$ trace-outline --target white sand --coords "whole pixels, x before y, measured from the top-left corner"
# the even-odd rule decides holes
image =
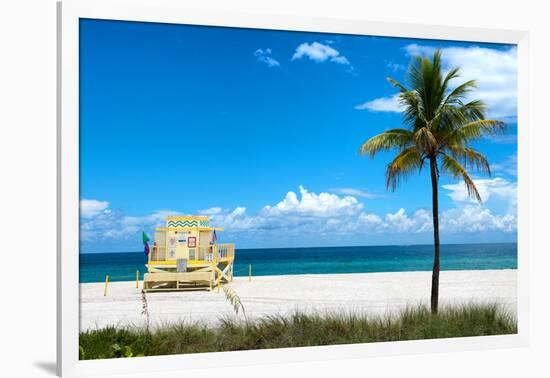
[[[374,314],[393,312],[406,306],[429,302],[431,279],[431,272],[400,272],[390,273],[271,276],[255,276],[250,283],[246,277],[238,277],[230,284],[241,300],[250,319],[258,316],[290,313],[296,311],[343,312],[364,312]],[[476,271],[442,271],[440,279],[440,305],[474,302],[500,303],[515,314],[517,303],[517,270],[480,270]],[[112,325],[143,325],[145,320],[142,311],[141,289],[135,289],[135,282],[110,282],[107,296],[103,297],[104,283],[86,283],[80,285],[81,303],[80,320],[81,330]],[[147,293],[149,311],[152,326],[183,320],[188,322],[203,321],[215,325],[221,316],[233,317],[234,313],[222,290],[214,292],[203,291],[185,292],[157,292]]]

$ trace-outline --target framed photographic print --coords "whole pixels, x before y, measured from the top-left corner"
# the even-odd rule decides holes
[[[320,19],[191,10],[174,1],[81,1],[59,3],[58,182],[58,374],[72,375],[151,371],[278,362],[351,358],[408,353],[466,350],[526,345],[528,332],[527,137],[528,36],[526,32],[377,23],[357,20]]]

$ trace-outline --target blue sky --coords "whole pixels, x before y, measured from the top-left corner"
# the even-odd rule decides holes
[[[388,76],[404,81],[410,57],[442,48],[444,67],[462,66],[463,79],[478,79],[478,91],[473,95],[489,105],[489,117],[507,121],[508,134],[476,142],[474,146],[486,154],[494,171],[493,177],[474,176],[485,201],[480,205],[466,199],[463,184],[445,177],[441,181],[442,243],[516,241],[516,112],[516,51],[514,46],[393,38],[91,20],[80,20],[80,144],[81,252],[139,251],[141,230],[149,232],[169,214],[210,214],[214,223],[227,229],[220,236],[221,241],[233,241],[241,248],[334,245],[410,244],[431,242],[431,193],[427,174],[414,175],[394,193],[385,190],[385,167],[393,154],[381,154],[372,160],[358,155],[360,143],[387,129],[401,126],[401,117]]]

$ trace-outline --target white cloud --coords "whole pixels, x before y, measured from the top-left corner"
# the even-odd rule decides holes
[[[348,65],[350,64],[347,58],[343,56],[336,56],[338,57],[331,58],[331,62],[334,62],[340,64]]]
[[[389,97],[380,98],[365,102],[354,107],[357,110],[368,110],[378,112],[401,112],[402,108],[398,100],[398,95],[396,95]]]
[[[445,71],[455,67],[460,67],[460,77],[454,80],[455,85],[468,80],[476,80],[478,87],[472,94],[472,98],[478,98],[484,101],[488,107],[488,117],[501,120],[515,119],[517,115],[517,51],[515,47],[504,49],[493,49],[474,46],[470,47],[449,47],[441,49],[442,55],[442,63]],[[392,96],[375,99],[366,103],[378,103],[386,105],[379,107],[378,111],[401,112],[398,106],[391,106],[392,103],[396,103],[396,98]],[[405,47],[407,54],[412,56],[421,55],[432,55],[435,50],[435,47],[412,44]],[[366,106],[361,109],[367,109],[374,110]]]
[[[499,119],[515,118],[517,114],[517,49],[513,47],[504,50],[500,49],[493,49],[473,46],[471,47],[449,47],[441,49],[443,67],[447,70],[454,67],[460,67],[460,78],[455,80],[455,84],[469,80],[476,80],[478,87],[473,93],[473,97],[482,99],[489,107],[488,117]],[[412,44],[404,48],[409,55],[432,55],[436,48]]]
[[[204,215],[214,215],[219,214],[223,212],[222,208],[218,207],[212,207],[212,208],[201,210],[198,211],[199,214]]]
[[[317,234],[328,233],[341,235],[373,232],[378,233],[431,233],[433,229],[431,209],[419,209],[410,214],[403,208],[381,216],[364,210],[364,205],[353,196],[342,196],[326,193],[313,193],[300,186],[300,196],[293,192],[287,193],[283,200],[272,206],[266,206],[254,215],[247,214],[246,209],[242,207],[214,215],[212,219],[213,223],[222,225],[228,230],[241,232],[246,231],[274,233]],[[515,230],[516,209],[512,206],[503,214],[496,214],[484,206],[471,203],[464,195],[462,186],[445,185],[456,199],[457,207],[440,212],[440,229],[449,233],[491,231],[511,232]],[[492,180],[476,180],[486,198],[491,196],[513,200],[515,193],[515,184],[496,179]]]
[[[517,183],[508,181],[500,177],[489,179],[473,179],[474,182],[483,202],[487,202],[492,196],[496,196],[502,199],[515,202],[517,197]],[[448,191],[447,195],[454,201],[460,203],[477,203],[476,200],[468,196],[467,189],[463,181],[461,181],[455,184],[450,184],[442,185],[442,187]]]
[[[256,60],[265,64],[269,67],[278,67],[281,65],[278,61],[271,57],[272,52],[273,51],[269,48],[265,49],[258,49],[254,52],[254,56],[258,59]]]
[[[301,185],[299,188],[301,199],[293,192],[288,192],[284,199],[274,206],[265,206],[260,213],[265,216],[275,216],[289,214],[318,217],[334,217],[357,214],[362,210],[363,206],[355,197],[351,196],[339,197],[338,195],[327,193],[320,193],[318,194],[310,192]]]
[[[492,171],[505,173],[511,176],[517,176],[517,155],[515,154],[507,157],[503,162],[490,164],[492,165],[491,166]]]
[[[340,64],[346,65],[350,65],[349,60],[345,56],[341,55],[339,51],[330,46],[316,42],[310,43],[312,44],[304,43],[300,44],[297,48],[291,59],[292,60],[302,59],[300,58],[306,57],[318,63],[328,61]]]
[[[452,67],[460,67],[460,81],[475,79],[479,87],[473,92],[473,97],[482,99],[488,106],[488,117],[499,119],[515,118],[517,114],[517,52],[516,47],[503,50],[475,47],[451,47],[442,50],[443,65],[448,69]]]
[[[330,191],[337,194],[348,195],[356,197],[371,199],[379,198],[380,196],[360,189],[352,188],[332,188],[334,189],[330,189]]]
[[[82,199],[80,202],[80,213],[81,217],[86,218],[90,218],[106,212],[110,212],[109,208],[109,202],[105,201],[101,201],[86,199]]]
[[[382,217],[376,214],[364,211],[364,205],[353,196],[340,196],[328,193],[313,193],[300,186],[299,195],[293,192],[288,192],[283,200],[274,205],[265,206],[255,215],[248,215],[245,208],[237,208],[233,211],[227,211],[213,215],[212,222],[234,232],[243,232],[250,231],[264,233],[317,234],[347,235],[368,232],[420,233],[432,231],[431,213],[424,209],[417,210],[410,215],[402,208],[394,213],[389,213]]]
[[[419,233],[428,231],[432,229],[432,220],[431,215],[426,209],[420,209],[414,212],[411,218],[408,216],[404,208],[400,208],[396,213],[390,213],[386,215],[384,227],[390,231],[395,232],[410,232]]]
[[[495,214],[489,209],[480,205],[467,205],[463,207],[458,207],[440,212],[440,231],[444,233],[471,233],[493,231],[508,233],[515,231],[517,227],[516,215],[515,212],[507,212],[503,214]],[[433,226],[431,210],[422,209],[416,210],[410,217],[405,210],[402,208],[395,213],[390,213],[385,216],[385,221],[377,226],[377,230],[394,233],[429,233],[433,232]]]
[[[154,228],[164,225],[166,217],[170,215],[179,215],[179,212],[170,210],[160,210],[144,216],[133,216],[125,215],[119,212],[112,211],[108,208],[109,204],[107,201],[87,200],[81,200],[81,207],[82,209],[82,202],[86,201],[87,212],[83,213],[81,209],[80,236],[83,241],[95,240],[118,239],[120,240],[138,238],[138,234],[143,231],[149,232]]]
[[[378,216],[379,215],[362,212],[359,216],[358,218],[358,222],[359,226],[365,226],[370,229],[377,228],[378,228],[383,225],[383,220]]]
[[[508,213],[501,215],[494,215],[489,209],[479,206],[465,206],[467,207],[448,210],[442,213],[441,220],[441,230],[455,233],[460,232],[475,232],[498,231],[507,233],[514,232],[517,228],[517,219],[515,213]]]
[[[368,214],[363,211],[363,205],[353,196],[340,196],[325,192],[317,193],[311,192],[300,185],[298,194],[292,191],[288,192],[282,200],[273,205],[268,205],[259,210],[257,214],[249,215],[244,207],[239,207],[232,211],[227,211],[212,216],[212,223],[224,227],[232,232],[246,232],[279,234],[283,232],[290,235],[311,234],[346,234],[358,229],[373,229],[379,226],[381,219],[373,214]]]
[[[432,55],[436,51],[435,47],[419,45],[417,44],[410,44],[406,46],[405,45],[404,49],[408,55],[412,56],[427,55]]]
[[[333,238],[341,237],[344,242],[350,236],[381,234],[381,235],[404,234],[414,235],[433,232],[431,209],[418,209],[409,213],[403,208],[384,214],[376,214],[365,209],[367,204],[360,202],[357,198],[362,191],[351,188],[340,188],[340,195],[326,192],[314,193],[300,185],[298,192],[290,191],[279,201],[263,207],[255,213],[248,213],[247,208],[239,206],[231,210],[215,207],[197,211],[197,213],[210,216],[212,224],[225,228],[229,238],[266,237],[272,241],[282,237],[302,240],[305,235],[316,238],[322,238],[329,235]],[[475,180],[484,199],[495,198],[507,201],[511,204],[502,212],[494,212],[484,205],[475,204],[468,199],[462,184],[451,184],[442,186],[455,203],[455,207],[441,212],[440,217],[440,226],[443,233],[460,233],[494,231],[509,233],[516,230],[516,210],[515,206],[516,184],[500,178],[486,180]],[[140,231],[150,232],[156,227],[163,225],[168,215],[177,215],[182,213],[169,210],[160,210],[144,216],[131,216],[109,210],[107,201],[94,201],[103,205],[97,205],[89,212],[81,216],[81,240],[86,241],[120,240],[139,240]]]

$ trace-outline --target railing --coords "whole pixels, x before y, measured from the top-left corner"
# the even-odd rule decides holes
[[[217,259],[228,259],[233,260],[234,258],[234,244],[215,244],[212,246],[214,256],[215,258],[217,253]]]
[[[199,253],[200,259],[208,262],[217,262],[220,260],[225,259],[234,260],[234,244],[213,244],[215,245],[205,246],[199,247]]]
[[[234,260],[235,251],[234,244],[212,244],[214,245],[202,246],[197,246],[195,249],[195,260],[199,260],[216,263],[220,260],[225,259]],[[167,257],[166,246],[152,245],[154,246],[150,246],[149,262],[158,262],[167,261]]]

